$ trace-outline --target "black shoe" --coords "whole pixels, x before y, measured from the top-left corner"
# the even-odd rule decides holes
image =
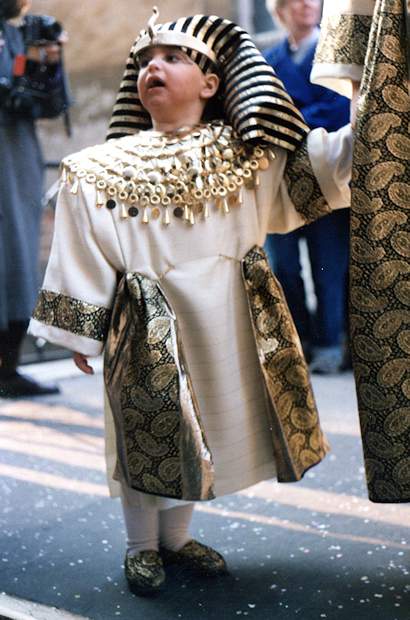
[[[59,387],[55,384],[51,384],[39,383],[28,377],[16,372],[6,378],[0,378],[0,398],[15,398],[32,396],[51,395],[60,393]]]
[[[154,550],[140,551],[136,556],[126,556],[124,562],[125,575],[127,580],[129,589],[136,595],[151,596],[159,592],[165,580],[165,574],[162,560],[158,552]]]

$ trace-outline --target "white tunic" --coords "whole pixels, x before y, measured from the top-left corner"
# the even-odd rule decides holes
[[[283,178],[286,161],[286,151],[276,148],[276,157],[267,170],[260,172],[260,186],[254,190],[243,189],[243,205],[224,215],[210,207],[211,215],[208,219],[200,219],[192,226],[174,217],[168,227],[158,221],[143,224],[140,218],[122,219],[119,209],[96,208],[95,186],[82,181],[78,193],[74,195],[64,183],[58,198],[54,238],[43,289],[106,308],[111,307],[116,287],[116,273],[135,272],[159,280],[177,315],[188,367],[199,404],[202,422],[215,465],[215,495],[231,493],[275,476],[276,471],[271,442],[264,385],[258,359],[239,262],[254,245],[263,246],[267,232],[285,233],[305,224],[289,198]],[[348,126],[332,135],[317,129],[309,135],[308,146],[311,162],[324,194],[333,209],[349,206],[349,190],[351,150],[351,132]],[[103,343],[32,319],[29,333],[89,356],[101,354]],[[115,462],[115,441],[112,415],[106,406],[106,448],[109,486],[112,495],[118,494],[118,483],[111,479]]]

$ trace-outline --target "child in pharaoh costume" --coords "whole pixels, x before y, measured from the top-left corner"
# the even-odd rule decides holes
[[[274,477],[283,482],[298,481],[307,469],[320,462],[328,450],[320,425],[298,337],[279,286],[271,272],[262,248],[267,232],[287,232],[349,203],[351,144],[350,126],[330,135],[320,128],[306,136],[306,125],[281,84],[244,31],[226,19],[199,15],[160,25],[152,20],[133,45],[111,121],[108,141],[64,159],[54,241],[45,279],[31,325],[31,333],[74,350],[76,364],[86,372],[93,372],[86,358],[104,352],[108,478],[112,495],[121,495],[128,537],[125,571],[130,587],[138,593],[154,593],[165,580],[164,564],[180,563],[208,575],[219,575],[227,569],[222,555],[191,538],[188,531],[195,501],[210,500]]]

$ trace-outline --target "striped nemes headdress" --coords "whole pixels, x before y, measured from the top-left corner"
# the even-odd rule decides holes
[[[142,105],[138,95],[137,84],[139,70],[138,55],[148,47],[158,45],[180,46],[204,72],[216,68],[222,82],[220,93],[223,103],[223,120],[230,124],[244,141],[260,142],[279,146],[292,151],[300,144],[308,130],[301,113],[297,110],[282,83],[257,49],[247,33],[231,21],[215,16],[198,15],[163,24],[153,24],[159,12],[154,7],[154,15],[149,21],[147,29],[141,32],[131,49],[109,127],[108,139],[121,137],[152,127],[150,116]]]

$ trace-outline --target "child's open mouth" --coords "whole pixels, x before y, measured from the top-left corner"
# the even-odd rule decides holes
[[[159,78],[152,78],[148,80],[147,85],[147,89],[149,90],[154,88],[163,87],[165,86],[165,82]]]

